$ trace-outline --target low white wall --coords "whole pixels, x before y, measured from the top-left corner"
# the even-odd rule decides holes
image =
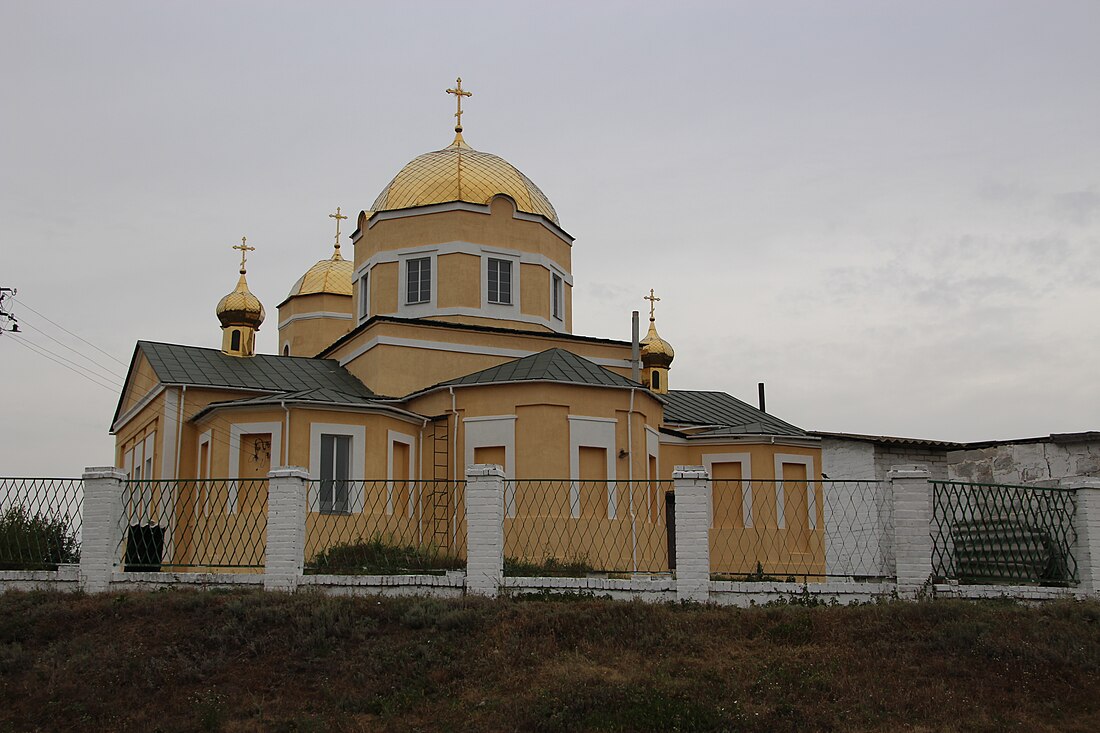
[[[933,585],[936,598],[953,598],[979,600],[986,599],[1007,599],[1021,601],[1045,601],[1061,599],[1076,599],[1081,600],[1096,596],[1081,589],[1031,586],[985,585],[966,585],[946,583]]]
[[[532,577],[503,577],[502,592],[512,594],[550,593],[555,594],[590,594],[620,600],[640,599],[649,602],[675,602],[677,598],[676,582],[671,579],[629,579]]]
[[[166,589],[176,587],[204,589],[234,589],[263,587],[264,575],[259,573],[253,574],[161,572],[112,572],[109,591],[118,592]]]
[[[864,603],[895,597],[896,583],[884,583],[831,582],[807,584],[780,582],[756,582],[712,581],[710,599],[715,604],[745,607],[779,601],[796,601],[808,595],[817,601],[845,605],[856,603]]]
[[[66,591],[75,591],[79,589],[79,565],[60,565],[56,571],[29,571],[7,570],[0,571],[0,592],[10,590],[30,591],[43,590]]]
[[[464,595],[466,584],[465,573],[450,573],[442,576],[432,575],[306,575],[299,578],[298,588],[312,588],[324,593],[334,595],[397,596],[424,596],[446,598],[458,598]]]

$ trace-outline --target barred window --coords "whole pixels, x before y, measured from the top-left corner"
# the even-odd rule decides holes
[[[406,260],[407,276],[407,293],[406,304],[428,303],[431,299],[431,257],[425,257]]]
[[[504,305],[512,305],[512,262],[508,260],[488,258],[488,299],[489,303]]]

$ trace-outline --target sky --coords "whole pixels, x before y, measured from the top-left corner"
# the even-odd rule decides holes
[[[766,381],[769,411],[805,429],[971,441],[1100,429],[1100,298],[1100,2],[418,2],[0,2],[0,286],[19,288],[11,307],[23,333],[0,335],[0,476],[71,476],[114,460],[109,424],[135,343],[139,339],[219,347],[215,304],[235,286],[238,254],[229,247],[249,236],[249,285],[268,308],[258,350],[277,351],[275,307],[306,268],[331,253],[333,211],[338,205],[355,220],[406,161],[451,143],[454,78],[474,93],[464,104],[464,136],[471,146],[509,159],[548,195],[574,242],[574,333],[629,340],[631,314],[655,288],[659,331],[677,350],[669,377],[672,388],[723,390],[755,403],[757,382]]]

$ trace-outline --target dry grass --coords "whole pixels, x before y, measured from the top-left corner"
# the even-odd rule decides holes
[[[1100,604],[1058,603],[1032,608],[1004,603],[894,603],[850,608],[789,606],[740,610],[583,600],[461,600],[336,598],[313,594],[163,592],[140,595],[85,596],[9,592],[0,599],[0,731],[124,730],[167,731],[517,730],[980,731],[1100,731]]]

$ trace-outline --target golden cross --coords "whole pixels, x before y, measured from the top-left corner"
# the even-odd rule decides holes
[[[329,214],[328,216],[335,219],[336,221],[335,250],[334,259],[339,258],[340,240],[340,221],[348,219],[348,217],[341,214],[341,209],[339,206],[334,214]]]
[[[253,251],[257,248],[246,245],[246,237],[242,236],[240,245],[233,245],[232,248],[241,251],[241,255],[240,274],[245,274],[246,270],[245,264],[246,260],[246,253],[249,251]]]
[[[654,291],[652,288],[649,295],[642,298],[650,301],[650,320],[654,321],[655,302],[662,300],[654,295]]]
[[[455,116],[457,120],[455,131],[461,134],[462,128],[461,117],[463,113],[461,107],[461,100],[463,96],[468,97],[472,96],[472,92],[463,90],[461,86],[461,76],[456,79],[456,88],[447,89],[446,93],[456,95],[457,109]]]

